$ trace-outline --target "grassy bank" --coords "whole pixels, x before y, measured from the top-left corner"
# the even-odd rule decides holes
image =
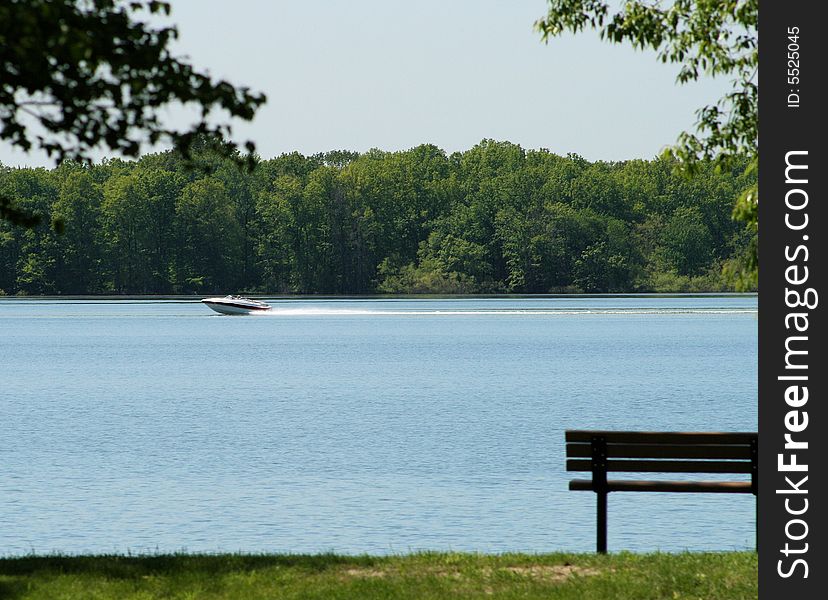
[[[4,600],[33,599],[117,599],[121,600],[176,599],[258,599],[283,598],[366,599],[507,598],[536,599],[704,599],[753,599],[757,597],[757,556],[749,552],[718,553],[579,555],[563,554],[533,555],[518,554],[488,555],[449,553],[428,553],[388,557],[321,555],[191,555],[125,556],[36,556],[0,559],[0,597]]]

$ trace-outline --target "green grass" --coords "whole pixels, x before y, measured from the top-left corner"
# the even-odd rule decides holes
[[[0,559],[0,600],[37,599],[52,600],[91,599],[145,600],[154,599],[265,599],[280,598],[360,599],[512,598],[531,599],[666,599],[755,599],[757,595],[757,555],[750,552],[646,554],[621,553],[604,556],[585,554],[508,554],[426,553],[389,557],[323,555],[190,555],[186,554],[135,556],[27,556]]]

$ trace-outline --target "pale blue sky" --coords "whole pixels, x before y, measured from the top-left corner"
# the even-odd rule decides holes
[[[628,47],[602,42],[593,30],[543,43],[531,25],[546,12],[546,0],[202,0],[173,0],[172,20],[181,30],[177,51],[213,75],[267,93],[268,101],[252,124],[240,123],[234,128],[238,140],[253,139],[264,158],[295,150],[307,154],[334,149],[404,149],[431,142],[448,151],[468,149],[485,137],[511,141],[529,148],[547,148],[559,154],[574,152],[594,161],[652,157],[694,124],[694,110],[717,99],[727,87],[727,81],[707,81],[680,86],[675,83],[676,65],[662,65],[652,52],[637,52]],[[6,164],[50,165],[42,155],[14,152],[4,143],[0,145],[0,161]],[[176,112],[171,118],[179,122],[185,115]]]

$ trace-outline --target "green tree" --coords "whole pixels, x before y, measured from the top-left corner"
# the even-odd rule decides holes
[[[630,42],[635,48],[656,50],[659,61],[681,64],[677,79],[681,83],[696,80],[703,75],[732,77],[732,89],[717,101],[697,110],[696,133],[683,132],[672,152],[691,173],[703,162],[712,161],[720,170],[729,171],[735,161],[747,159],[754,169],[758,163],[758,37],[758,0],[678,0],[668,3],[626,0],[616,12],[611,11],[611,3],[603,0],[549,0],[548,14],[535,23],[545,41],[566,31],[577,32],[588,27],[597,29],[603,38],[615,43]],[[758,223],[758,191],[755,183],[743,191],[736,200],[733,215],[755,229]],[[743,287],[756,287],[758,262],[754,248],[733,278]]]
[[[103,234],[105,239],[106,257],[105,268],[113,290],[120,293],[150,293],[151,269],[147,261],[149,221],[149,201],[145,189],[141,184],[137,175],[133,173],[124,173],[110,179],[105,185],[102,212]]]
[[[241,171],[230,161],[225,159],[213,174],[214,178],[221,181],[235,209],[235,218],[239,225],[241,232],[241,250],[242,262],[239,277],[239,287],[246,289],[252,289],[255,285],[258,278],[255,246],[256,220],[256,197],[255,190],[256,182],[254,178]]]
[[[303,252],[298,247],[296,236],[297,231],[293,208],[301,203],[303,188],[301,180],[294,175],[281,175],[273,182],[271,190],[263,190],[259,192],[256,202],[256,257],[258,269],[262,273],[261,285],[265,290],[282,293],[296,291],[294,273],[297,266],[297,252]]]
[[[696,207],[680,207],[666,223],[662,231],[662,245],[664,254],[667,260],[668,267],[674,270],[680,275],[696,276],[709,266],[714,250],[712,236],[710,230],[704,221],[701,211]]]
[[[63,293],[76,294],[88,294],[102,291],[100,233],[101,208],[103,195],[100,186],[95,183],[88,169],[73,168],[61,185],[59,196],[52,208],[53,217],[64,222],[64,232],[57,240],[60,251],[61,263],[57,273],[56,287]]]
[[[227,288],[235,288],[240,281],[243,262],[243,231],[236,218],[236,208],[223,183],[208,176],[186,185],[178,198],[176,208],[176,222],[179,238],[178,243],[176,277],[180,290],[186,293],[215,293]]]
[[[35,169],[13,169],[1,168],[0,173],[0,195],[15,199],[16,206],[25,214],[32,218],[33,222],[29,228],[21,229],[4,223],[0,231],[4,232],[2,240],[5,268],[10,270],[0,274],[4,290],[15,291],[28,294],[47,294],[56,292],[57,269],[61,257],[55,229],[50,226],[52,209],[59,192],[54,173],[41,168]]]
[[[429,261],[433,264],[439,264],[441,271],[445,273],[457,273],[459,277],[471,282],[473,286],[466,285],[476,291],[491,291],[492,283],[492,267],[488,259],[489,251],[483,244],[468,240],[463,236],[457,223],[465,221],[462,216],[456,222],[453,215],[447,219],[441,220],[435,229],[421,245],[418,255],[419,262]]]
[[[590,163],[577,155],[557,156],[545,151],[525,151],[517,145],[486,140],[471,150],[449,156],[434,146],[424,145],[402,152],[371,151],[359,156],[342,152],[326,159],[294,153],[259,162],[254,172],[242,173],[206,145],[195,158],[211,170],[209,177],[188,168],[177,152],[151,154],[134,163],[116,159],[94,166],[66,162],[56,169],[0,169],[0,188],[28,210],[43,215],[44,223],[30,230],[0,222],[0,288],[6,293],[139,293],[210,292],[231,289],[310,293],[430,292],[434,293],[604,291],[711,291],[730,288],[715,267],[736,263],[749,249],[754,236],[728,219],[732,194],[755,181],[743,164],[726,173],[704,165],[690,178],[674,173],[675,158],[620,163]],[[46,225],[50,219],[62,219],[66,230],[61,237]]]
[[[466,294],[473,293],[476,289],[471,276],[455,272],[447,272],[437,259],[428,257],[421,260],[419,265],[409,264],[397,269],[393,268],[387,260],[383,261],[378,268],[378,273],[381,280],[377,290],[382,293],[397,294],[401,293],[410,294]]]
[[[610,164],[603,162],[595,162],[587,168],[575,179],[570,183],[573,206],[577,208],[589,208],[596,212],[625,220],[632,220],[634,207],[630,198],[624,194],[618,183],[615,171]]]
[[[212,78],[173,56],[169,45],[179,36],[175,26],[155,27],[142,18],[155,14],[170,14],[170,3],[156,0],[123,2],[115,0],[10,0],[0,4],[0,67],[3,73],[3,84],[0,88],[0,138],[26,151],[38,146],[58,160],[88,161],[92,150],[101,146],[128,156],[137,156],[142,143],[169,141],[187,157],[194,140],[204,135],[228,138],[232,132],[230,124],[215,121],[214,114],[220,112],[249,121],[266,97]],[[200,106],[199,120],[187,130],[171,129],[160,116],[160,108],[177,103]],[[18,207],[10,196],[0,195],[0,217],[31,227],[37,216]],[[220,146],[226,156],[237,157],[235,144],[227,143]],[[252,165],[254,144],[247,142],[248,156],[244,160]]]
[[[179,175],[142,165],[137,169],[119,172],[108,180],[104,188],[104,199],[102,207],[102,245],[106,250],[106,256],[102,263],[109,280],[108,286],[120,293],[169,293],[173,291],[172,262],[177,251],[174,224],[176,202],[183,186],[183,178]]]
[[[636,291],[639,285],[639,278],[642,271],[641,266],[642,259],[627,224],[617,219],[612,218],[606,219],[600,218],[599,238],[583,250],[573,265],[574,276],[573,284],[586,292],[613,292]]]

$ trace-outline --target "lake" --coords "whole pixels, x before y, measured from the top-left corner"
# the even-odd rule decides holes
[[[753,295],[331,300],[275,299],[270,314],[221,317],[195,300],[64,300],[0,299],[0,447],[0,554],[202,551],[404,553],[423,549],[494,552],[593,551],[595,540],[595,495],[567,490],[563,432],[568,429],[756,431],[757,427],[757,299]],[[609,550],[722,550],[754,548],[754,496],[725,494],[611,494],[609,498]]]

